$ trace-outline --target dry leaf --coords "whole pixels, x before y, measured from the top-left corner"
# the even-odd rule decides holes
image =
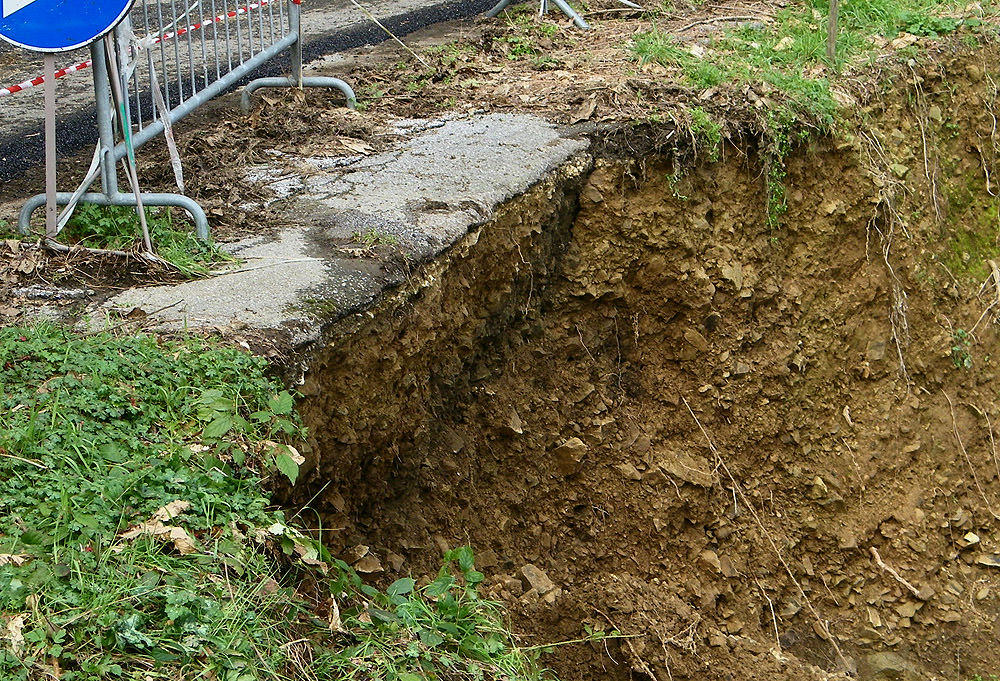
[[[190,508],[190,502],[179,500],[175,500],[158,509],[149,520],[137,525],[120,535],[120,539],[129,540],[144,535],[152,536],[162,541],[169,541],[180,554],[185,555],[197,552],[193,539],[184,529],[176,526],[165,525],[163,521],[172,519]]]
[[[176,550],[182,555],[186,555],[197,552],[197,550],[191,537],[183,528],[175,527],[171,527],[169,534],[169,538]]]
[[[163,521],[171,519],[184,512],[190,509],[191,505],[189,501],[175,500],[158,509],[153,515],[151,520],[156,521]]]
[[[22,633],[26,616],[25,614],[20,614],[12,617],[7,623],[3,637],[9,641],[11,648],[15,655],[19,655],[23,648],[24,644],[24,639]]]
[[[592,95],[582,102],[571,115],[570,120],[570,124],[572,124],[586,120],[588,120],[593,114],[596,108],[596,95]]]
[[[29,560],[29,556],[25,554],[0,554],[0,566],[11,565],[20,566]]]
[[[342,622],[339,607],[335,599],[331,595],[330,602],[330,609],[329,626],[331,632],[341,632],[345,631],[342,625]]]

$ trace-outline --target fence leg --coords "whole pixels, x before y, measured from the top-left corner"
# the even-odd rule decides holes
[[[141,197],[144,206],[165,206],[182,208],[191,216],[195,223],[195,231],[197,238],[204,241],[210,239],[209,227],[205,212],[195,200],[179,194],[159,193],[143,193]],[[80,197],[79,201],[105,206],[137,206],[135,194],[114,193],[109,195],[102,193],[85,193]],[[44,206],[46,198],[43,193],[29,198],[20,211],[18,223],[19,231],[26,236],[30,233],[30,221],[32,213],[40,207]],[[67,205],[74,195],[68,192],[58,192],[56,196],[57,205]]]
[[[296,36],[296,41],[290,46],[291,56],[291,77],[272,77],[256,79],[245,86],[241,96],[241,109],[243,113],[248,113],[250,108],[250,98],[253,92],[263,87],[325,87],[339,90],[345,95],[348,107],[352,109],[356,108],[357,103],[355,94],[352,88],[344,81],[333,77],[302,77],[302,52],[301,5],[295,0],[291,0],[289,7],[289,23],[290,33]]]
[[[578,27],[582,29],[590,29],[589,24],[564,0],[553,0],[557,7],[567,15],[574,23]],[[504,10],[516,0],[500,0],[490,11],[485,14],[489,17],[496,17]],[[546,0],[541,0],[541,8],[542,14],[548,10]]]

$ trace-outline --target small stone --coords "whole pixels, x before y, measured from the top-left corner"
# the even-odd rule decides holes
[[[689,328],[683,334],[686,341],[695,348],[698,352],[707,353],[709,349],[708,343],[704,336],[696,330]]]
[[[394,571],[400,571],[405,561],[404,557],[398,554],[393,552],[389,552],[386,557],[387,561]]]
[[[556,588],[554,583],[548,577],[545,572],[532,564],[527,564],[521,568],[522,582],[525,587],[533,589],[537,594],[542,595],[546,594]]]
[[[518,597],[524,592],[524,588],[522,582],[515,577],[507,575],[501,578],[501,583],[504,589],[511,593],[513,596]]]
[[[616,469],[627,479],[635,481],[641,481],[643,476],[636,468],[635,466],[627,462],[615,466]]]
[[[983,77],[983,71],[979,66],[972,64],[973,65],[968,65],[966,69],[968,78],[973,82],[979,82]]]
[[[495,567],[499,564],[495,552],[489,549],[484,550],[480,551],[476,554],[475,561],[476,567],[480,569]]]
[[[975,596],[976,600],[980,600],[980,601],[985,599],[989,596],[990,592],[990,587],[983,587],[976,592]]]
[[[751,367],[747,363],[740,361],[735,364],[734,375],[741,376],[747,374],[751,371]]]
[[[873,362],[882,360],[885,354],[886,348],[886,343],[883,341],[869,341],[866,352],[866,356],[868,360]]]
[[[983,566],[988,567],[1000,568],[1000,555],[990,554],[980,554],[976,559],[976,563]]]
[[[560,444],[553,452],[554,457],[557,470],[564,476],[569,476],[578,472],[580,467],[580,463],[588,450],[587,446],[579,437],[573,437]]]
[[[542,601],[547,604],[550,605],[554,604],[557,598],[562,594],[562,590],[558,586],[542,596]]]
[[[980,539],[978,535],[973,532],[967,532],[959,541],[960,546],[964,547],[968,547],[979,543]]]
[[[717,571],[721,572],[721,564],[717,553],[711,550],[706,550],[701,552],[699,557],[701,562]]]
[[[523,424],[516,410],[512,409],[509,418],[507,426],[508,434],[515,435],[519,435],[523,434]]]
[[[900,179],[904,179],[908,174],[910,169],[906,166],[898,163],[890,164],[890,169],[894,175],[895,175]]]
[[[898,654],[890,652],[881,652],[867,656],[862,663],[861,678],[868,678],[874,681],[917,681],[920,677],[918,668]]]
[[[936,593],[933,587],[929,585],[925,584],[919,589],[916,595],[917,598],[923,601],[930,600]]]
[[[383,572],[383,568],[377,556],[373,553],[369,553],[354,564],[355,570],[360,573],[368,574],[379,573]]]

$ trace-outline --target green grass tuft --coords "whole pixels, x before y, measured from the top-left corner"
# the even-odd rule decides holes
[[[168,208],[146,208],[146,217],[151,239],[156,253],[172,264],[185,275],[191,277],[208,275],[213,265],[235,260],[210,242],[205,242],[196,238],[190,225],[175,223],[172,211]],[[129,250],[141,241],[141,227],[135,208],[119,206],[99,206],[94,204],[82,203],[77,207],[60,236],[75,245],[114,250]]]

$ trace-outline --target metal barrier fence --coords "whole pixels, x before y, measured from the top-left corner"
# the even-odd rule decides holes
[[[186,5],[179,13],[177,0],[142,0],[142,4],[114,31],[121,63],[110,61],[103,41],[92,43],[91,54],[99,136],[98,169],[89,174],[78,192],[57,192],[57,204],[66,205],[81,201],[104,205],[133,206],[174,206],[186,210],[194,220],[198,238],[208,239],[209,229],[205,213],[195,200],[181,194],[145,193],[140,196],[119,192],[117,166],[129,153],[159,135],[207,101],[224,92],[266,62],[288,49],[291,56],[291,76],[256,79],[245,86],[240,105],[247,111],[251,93],[262,87],[330,87],[343,92],[351,109],[356,105],[355,93],[345,81],[329,77],[302,77],[301,0],[260,0],[231,11],[217,5],[225,0],[182,0]],[[120,111],[124,112],[130,139],[115,143],[115,115],[111,78],[117,73],[121,79]],[[18,222],[21,233],[28,234],[32,213],[46,202],[44,193],[30,198],[21,209]],[[86,191],[99,175],[102,193]]]

